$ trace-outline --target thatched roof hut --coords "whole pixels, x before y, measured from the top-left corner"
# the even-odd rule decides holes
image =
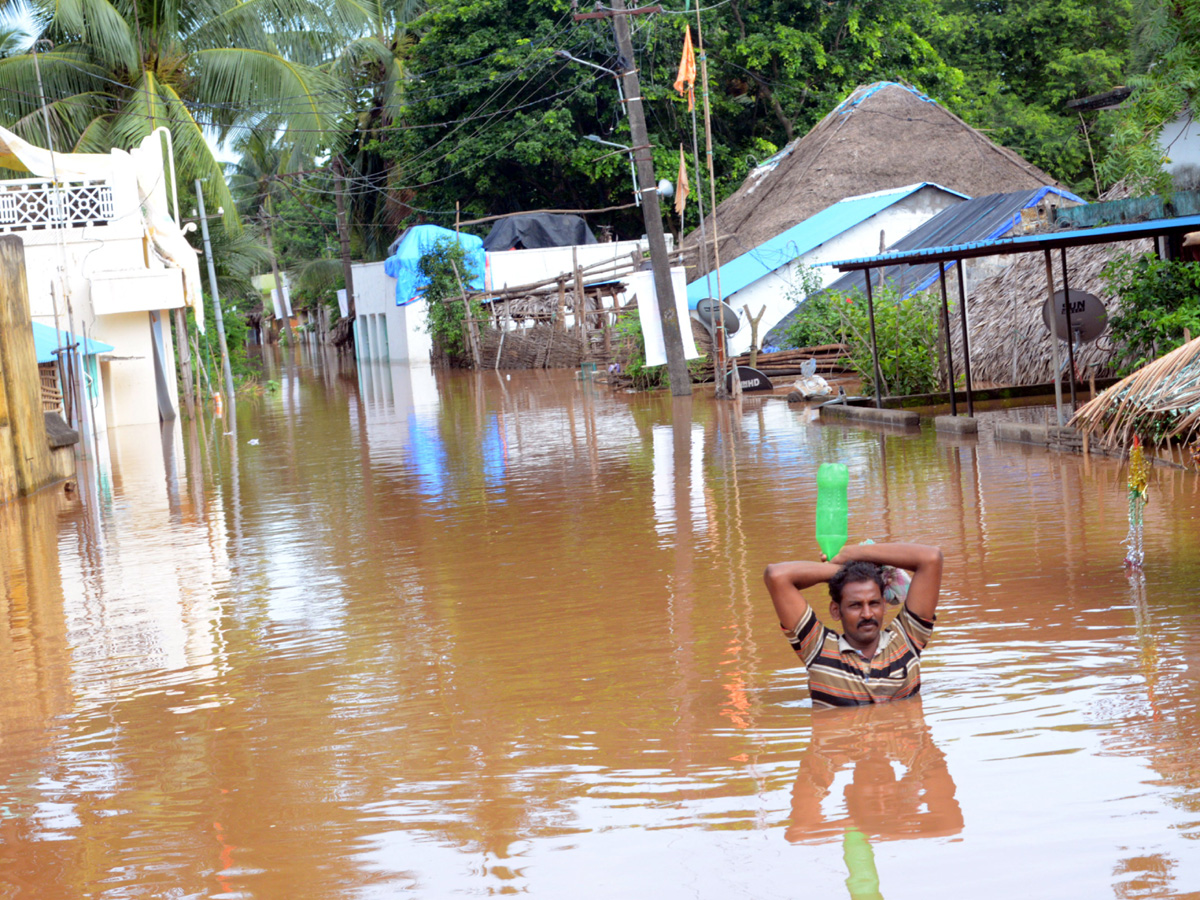
[[[1082,407],[1069,423],[1085,432],[1097,435],[1106,444],[1126,445],[1135,434],[1162,444],[1175,437],[1189,442],[1200,430],[1200,338],[1186,343],[1122,380]]]
[[[745,253],[843,198],[929,180],[972,197],[1056,185],[1054,179],[1012,151],[997,144],[912,87],[890,82],[880,82],[857,88],[806,135],[792,143],[757,167],[735,193],[718,206],[716,213],[722,258]],[[698,229],[685,237],[682,247],[693,256],[700,240]]]
[[[984,279],[968,293],[967,307],[970,332],[972,376],[975,383],[1018,384],[1046,383],[1053,380],[1052,338],[1044,322],[1042,309],[1048,294],[1043,253],[1020,253],[997,275]],[[1101,244],[1071,248],[1066,251],[1070,289],[1090,292],[1101,299],[1110,315],[1117,310],[1119,299],[1108,294],[1099,276],[1107,264],[1120,253],[1140,254],[1153,248],[1150,240],[1112,244]],[[1096,341],[1076,347],[1075,360],[1079,377],[1114,375],[1114,346],[1107,332]],[[956,320],[952,329],[956,368],[962,369],[961,331]],[[1055,290],[1062,290],[1062,274],[1060,253],[1052,254]],[[947,290],[953,306],[957,306],[957,284],[952,270],[947,277]],[[1062,341],[1060,360],[1066,358],[1067,346]]]

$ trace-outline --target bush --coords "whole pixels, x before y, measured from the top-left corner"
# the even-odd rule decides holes
[[[468,267],[463,247],[450,237],[437,240],[431,251],[420,258],[417,269],[429,282],[423,293],[428,309],[428,326],[436,347],[452,359],[466,356],[468,347],[465,327],[466,317],[459,280],[455,274],[455,266],[463,284],[469,283],[477,274]],[[478,322],[487,319],[480,301],[475,300],[470,303],[472,317]]]
[[[886,286],[872,292],[880,369],[886,395],[928,394],[941,388],[937,359],[939,302],[931,293],[922,292],[903,299],[894,288]],[[849,295],[823,293],[809,298],[786,332],[789,345],[800,347],[834,343],[847,343],[852,367],[861,380],[865,391],[874,392],[874,374],[867,303],[864,294],[856,292]]]
[[[1116,344],[1119,374],[1127,374],[1182,345],[1185,340],[1185,328],[1193,337],[1200,336],[1200,263],[1162,260],[1152,253],[1137,255],[1123,253],[1106,266],[1101,276],[1109,293],[1120,298],[1119,310],[1109,318],[1112,340]]]
[[[189,307],[186,311],[188,333],[195,338],[199,353],[199,359],[193,358],[194,377],[204,386],[203,376],[198,371],[199,366],[205,368],[213,388],[223,389],[223,370],[216,324],[215,309],[211,296],[205,293],[204,301],[205,334],[197,332],[194,310]],[[241,304],[222,298],[223,320],[232,373],[238,385],[257,379],[260,372],[257,363],[250,360],[247,354],[247,339],[249,328],[244,316],[239,311]],[[174,316],[170,316],[172,328],[174,324]],[[179,335],[175,333],[175,341],[179,341]]]

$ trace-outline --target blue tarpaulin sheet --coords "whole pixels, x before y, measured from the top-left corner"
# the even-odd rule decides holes
[[[70,346],[78,341],[81,345],[80,350],[84,356],[114,351],[113,347],[100,341],[77,338],[65,330],[60,333],[53,328],[36,322],[31,322],[38,364],[44,363],[55,362],[58,358],[53,352],[61,346]],[[61,333],[61,345],[58,339]]]
[[[439,240],[444,238],[457,239],[464,251],[468,271],[460,273],[468,289],[483,290],[485,258],[482,239],[473,235],[462,234],[436,225],[420,225],[409,228],[396,246],[394,254],[385,260],[384,266],[386,274],[396,279],[396,306],[405,306],[420,298],[429,281],[419,272],[418,264],[421,257],[432,251]]]

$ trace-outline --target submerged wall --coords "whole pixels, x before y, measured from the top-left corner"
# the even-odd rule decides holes
[[[40,381],[30,319],[23,241],[15,235],[2,235],[0,239],[0,503],[34,492],[58,479],[47,438],[41,400]]]

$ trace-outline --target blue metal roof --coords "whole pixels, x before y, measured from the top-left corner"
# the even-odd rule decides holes
[[[964,259],[1048,249],[1089,245],[1200,230],[1200,215],[1156,219],[1142,222],[1040,234],[1032,234],[994,240],[973,241],[943,246],[928,247],[913,251],[894,251],[872,257],[826,263],[847,270],[859,270],[908,261]]]
[[[826,208],[750,251],[720,266],[721,290],[726,298],[898,202],[926,187],[932,187],[969,200],[965,195],[933,183],[923,182],[902,188],[847,198]],[[712,277],[704,276],[688,284],[688,307],[694,310],[700,300],[716,294],[716,273],[710,273]]]
[[[1058,188],[1047,186],[1024,191],[990,195],[969,200],[946,209],[892,245],[887,254],[874,258],[882,260],[889,256],[920,254],[923,249],[963,243],[995,240],[1003,237],[1020,223],[1021,210],[1035,206],[1051,193],[1077,203],[1087,202],[1069,192]],[[898,286],[906,295],[928,288],[937,280],[940,271],[939,262],[923,261],[918,259],[910,265],[896,264],[883,269],[872,268],[872,287],[880,286],[881,281]],[[865,292],[865,271],[850,271],[825,288],[825,292],[839,295]],[[784,333],[797,313],[792,311],[773,327],[764,338],[764,344],[774,346],[782,343]]]
[[[57,361],[54,351],[60,347],[80,342],[83,355],[86,356],[113,351],[114,347],[102,342],[81,338],[77,338],[65,330],[58,332],[54,328],[35,322],[31,322],[37,359],[38,364]],[[61,344],[59,339],[61,334]]]

